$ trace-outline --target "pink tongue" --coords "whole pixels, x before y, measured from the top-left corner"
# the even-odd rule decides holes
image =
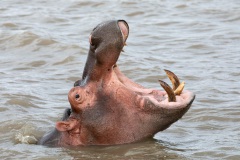
[[[120,28],[123,35],[124,42],[125,42],[128,36],[128,29],[125,23],[121,21],[119,22],[118,23],[118,24]]]

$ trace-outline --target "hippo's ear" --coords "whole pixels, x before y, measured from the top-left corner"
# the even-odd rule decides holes
[[[56,123],[56,129],[61,132],[64,132],[72,130],[75,126],[76,125],[75,122],[71,121],[60,121]]]

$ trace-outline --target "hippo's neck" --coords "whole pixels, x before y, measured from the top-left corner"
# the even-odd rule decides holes
[[[58,146],[59,138],[60,140],[61,133],[55,129],[53,130],[43,137],[42,137],[38,143],[38,144],[43,145],[54,147],[54,146]]]

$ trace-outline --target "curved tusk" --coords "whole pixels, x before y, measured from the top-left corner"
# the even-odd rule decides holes
[[[173,90],[168,84],[161,80],[159,80],[160,84],[167,93],[168,95],[168,101],[171,102],[176,102],[176,98]]]
[[[168,77],[172,83],[173,89],[174,91],[179,87],[180,83],[180,82],[177,76],[172,72],[168,70],[164,69],[164,70],[166,73]]]
[[[174,92],[175,95],[180,95],[182,92],[184,88],[185,82],[183,81]]]

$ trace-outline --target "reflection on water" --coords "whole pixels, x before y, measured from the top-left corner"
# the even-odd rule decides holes
[[[177,1],[130,1],[101,2],[95,1],[65,1],[61,0],[57,2],[40,0],[27,2],[23,1],[3,0],[0,4],[0,108],[1,115],[0,136],[0,159],[19,159],[23,158],[36,159],[182,159],[240,159],[240,124],[240,98],[240,84],[239,80],[240,72],[240,30],[239,26],[240,16],[240,2],[234,0],[224,1],[202,1],[198,0],[192,1],[183,0]],[[69,106],[67,94],[73,84],[81,75],[86,59],[88,48],[88,37],[92,29],[100,22],[109,19],[124,19],[129,23],[130,33],[127,46],[119,59],[119,65],[122,71],[129,77],[144,86],[161,89],[158,83],[158,79],[168,81],[163,69],[173,70],[180,78],[186,82],[186,89],[193,91],[197,96],[191,108],[183,118],[168,129],[155,135],[154,139],[131,144],[115,146],[97,146],[74,148],[49,148],[32,144],[24,144],[22,138],[33,136],[30,142],[34,143],[34,138],[38,139],[46,132],[50,130],[61,116],[65,108]]]

